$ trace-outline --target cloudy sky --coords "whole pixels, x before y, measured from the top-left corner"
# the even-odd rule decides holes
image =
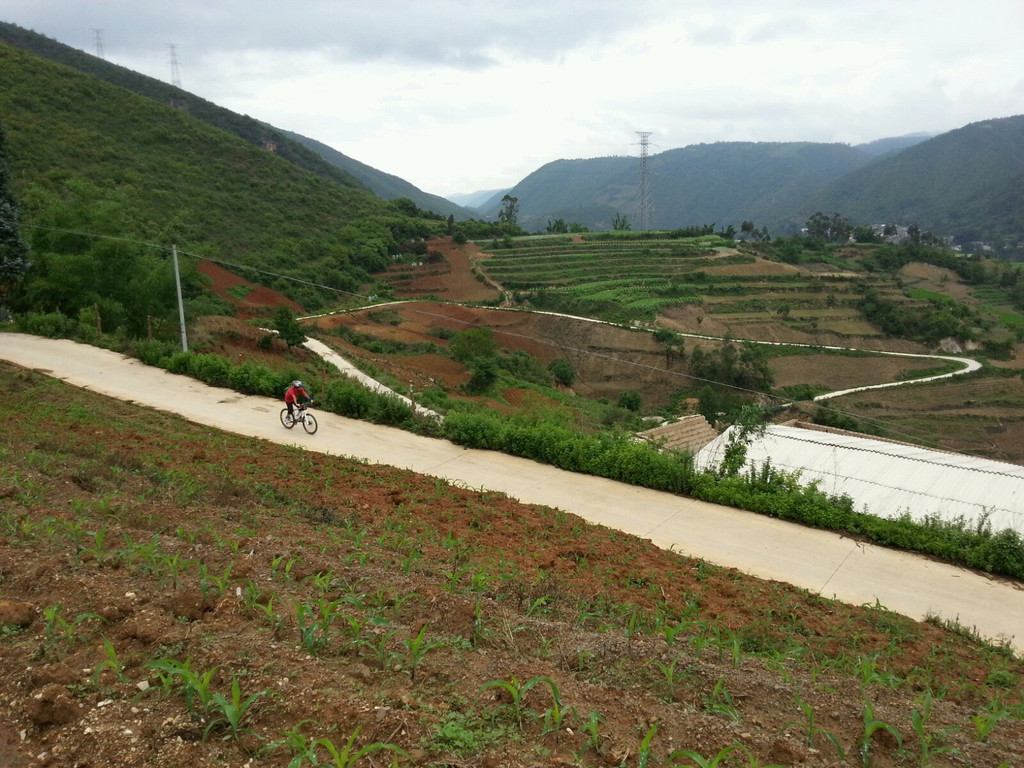
[[[639,154],[639,131],[650,131],[651,152],[719,141],[808,141],[858,143],[916,132],[940,133],[980,120],[1024,113],[1024,0],[978,0],[974,3],[931,0],[403,0],[0,0],[0,17],[95,55],[98,41],[107,60],[170,82],[172,43],[182,87],[230,109],[322,141],[349,156],[440,195],[509,187],[543,164],[557,159]]]

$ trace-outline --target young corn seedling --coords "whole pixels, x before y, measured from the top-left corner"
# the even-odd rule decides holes
[[[1000,720],[1010,716],[1011,712],[1007,709],[998,701],[992,701],[986,706],[982,712],[969,716],[974,729],[974,735],[976,740],[980,742],[986,742]]]
[[[110,669],[115,673],[116,677],[119,682],[125,682],[124,667],[123,663],[119,660],[114,646],[108,638],[103,638],[103,644],[106,657],[94,670],[92,678],[92,684],[98,685],[102,675],[105,670]]]
[[[723,715],[735,722],[740,722],[740,714],[724,684],[724,678],[719,678],[715,686],[710,695],[702,697],[705,705],[705,711],[710,713]]]
[[[87,532],[88,536],[92,537],[92,545],[87,547],[81,547],[78,552],[78,556],[79,560],[93,560],[98,563],[103,564],[106,555],[105,544],[108,526],[104,525],[95,530]]]
[[[291,571],[297,561],[297,558],[290,558],[284,555],[280,555],[273,559],[271,565],[271,574],[273,579],[282,579],[286,581],[291,581]]]
[[[536,678],[530,681],[531,685],[546,684],[550,689],[552,700],[552,706],[545,710],[540,717],[543,722],[542,735],[561,732],[564,726],[566,715],[576,715],[575,710],[571,707],[567,709],[563,706],[558,685],[550,678],[545,676]]]
[[[365,746],[353,752],[353,747],[359,732],[358,727],[352,734],[343,748],[339,750],[329,738],[322,738],[317,740],[315,746],[324,748],[330,756],[329,764],[337,768],[353,768],[364,756],[380,751],[390,751],[407,759],[409,758],[409,754],[395,744],[376,742]]]
[[[342,617],[341,610],[341,600],[329,601],[321,597],[316,608],[307,604],[296,603],[296,613],[300,642],[307,652],[313,655],[319,655],[327,649],[334,633],[333,624],[337,618]],[[319,618],[315,617],[319,612]]]
[[[86,642],[87,637],[77,629],[83,622],[91,620],[103,621],[99,615],[87,612],[82,613],[70,620],[64,618],[62,614],[64,608],[63,604],[57,604],[43,610],[45,633],[48,651],[64,641],[73,646],[76,642]]]
[[[220,597],[226,593],[231,581],[231,573],[235,564],[232,560],[220,576],[209,573],[205,564],[201,563],[198,564],[200,588],[204,597]]]
[[[692,762],[678,763],[673,763],[673,768],[717,768],[725,763],[731,753],[738,749],[740,745],[731,745],[722,749],[714,756],[706,758],[696,751],[688,749],[675,750],[669,755],[669,759],[673,761],[681,759],[687,760]]]
[[[677,674],[677,669],[681,656],[677,655],[670,663],[666,664],[656,660],[651,661],[659,670],[662,674],[665,685],[665,701],[674,703],[676,694]]]
[[[928,722],[931,717],[931,710],[933,702],[933,697],[930,690],[926,690],[916,703],[920,705],[920,709],[916,707],[911,711],[912,726],[918,738],[919,750],[918,760],[920,768],[928,768],[936,756],[943,754],[953,754],[959,752],[955,747],[942,743],[936,735],[928,729]]]
[[[203,734],[203,741],[207,739],[211,731],[218,728],[224,727],[227,732],[224,739],[233,738],[237,740],[245,730],[242,725],[256,701],[269,693],[269,689],[262,690],[243,698],[237,676],[232,675],[231,684],[231,699],[218,692],[212,695],[208,707],[211,718]]]
[[[875,719],[873,706],[870,701],[866,701],[863,708],[863,730],[857,741],[857,746],[862,768],[871,768],[872,761],[870,754],[874,735],[879,732],[886,732],[895,739],[898,747],[902,748],[902,737],[894,725]]]
[[[514,677],[509,680],[494,680],[482,685],[481,690],[495,688],[503,690],[508,694],[511,701],[510,707],[513,718],[518,727],[522,728],[523,698],[529,689],[543,682],[551,682],[549,678],[535,677],[520,685],[518,679]]]
[[[638,752],[638,768],[647,768],[649,762],[652,758],[651,746],[651,742],[658,729],[657,722],[649,728],[641,742]]]
[[[369,655],[375,660],[382,670],[388,670],[400,658],[399,654],[389,651],[388,646],[391,639],[395,634],[396,630],[391,630],[373,635],[371,639],[359,640],[359,646],[368,649]]]
[[[582,724],[581,728],[582,732],[586,734],[586,739],[577,751],[573,752],[578,762],[588,749],[592,749],[596,754],[600,755],[601,751],[601,738],[599,730],[601,719],[599,713],[595,711],[590,711],[587,720]]]
[[[415,638],[408,638],[403,641],[406,651],[403,661],[403,668],[409,673],[411,682],[415,682],[416,673],[427,652],[444,644],[439,641],[427,641],[425,637],[428,625],[424,624]]]
[[[737,743],[724,748],[711,758],[705,758],[695,751],[691,750],[677,750],[670,755],[668,759],[673,760],[679,757],[684,757],[692,761],[687,763],[674,765],[673,768],[715,768],[720,765],[724,765],[727,759],[731,765],[733,761],[731,754],[737,751],[741,752],[747,759],[747,768],[784,768],[784,766],[773,764],[762,765],[753,753],[744,745]]]
[[[171,692],[175,687],[175,677],[183,691],[188,711],[197,719],[203,719],[208,711],[213,700],[212,681],[219,667],[214,667],[202,674],[192,671],[190,659],[180,662],[174,659],[160,659],[149,662],[147,666],[159,672],[161,685],[165,691]]]
[[[799,694],[794,694],[795,702],[804,716],[804,722],[805,742],[808,747],[815,748],[815,740],[817,736],[823,736],[830,742],[835,750],[840,761],[845,760],[845,754],[837,738],[831,731],[817,726],[815,712],[812,704],[803,701]]]
[[[308,737],[300,732],[304,725],[315,721],[311,719],[303,719],[283,734],[283,738],[268,744],[259,754],[263,754],[286,748],[290,750],[292,759],[288,762],[288,768],[301,768],[307,763],[314,766],[319,764],[319,760],[316,754],[316,740]]]

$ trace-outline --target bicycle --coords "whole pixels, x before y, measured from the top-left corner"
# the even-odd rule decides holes
[[[319,426],[313,414],[308,411],[309,404],[295,404],[295,415],[289,414],[287,407],[281,410],[280,417],[281,423],[288,429],[292,429],[296,423],[301,423],[308,434],[315,434]]]

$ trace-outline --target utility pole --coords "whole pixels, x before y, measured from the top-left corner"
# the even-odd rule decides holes
[[[167,44],[170,52],[171,74],[171,81],[173,86],[180,88],[181,84],[178,60],[176,50],[176,44],[171,43]]]
[[[650,132],[638,131],[641,140],[640,144],[641,148],[639,174],[639,186],[637,202],[637,217],[639,230],[647,232],[651,223],[653,203],[652,203],[648,170],[648,153]]]
[[[93,28],[95,39],[96,56],[102,59],[105,58],[102,40],[102,29]]]
[[[176,245],[172,245],[172,254],[175,277],[179,315],[180,329],[182,348],[184,352],[188,352],[188,347],[182,294],[180,277]]]

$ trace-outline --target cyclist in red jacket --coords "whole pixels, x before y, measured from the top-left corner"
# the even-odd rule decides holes
[[[290,418],[294,416],[294,407],[297,402],[300,395],[308,402],[312,402],[312,398],[307,394],[300,380],[295,380],[287,390],[284,397]]]

